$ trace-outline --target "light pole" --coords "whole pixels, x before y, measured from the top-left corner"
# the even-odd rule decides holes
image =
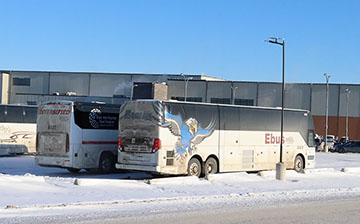
[[[346,89],[346,137],[345,141],[348,141],[348,117],[349,101],[349,96],[351,91],[347,88]]]
[[[325,73],[324,76],[326,79],[326,98],[325,115],[325,138],[324,136],[325,142],[325,147],[324,151],[327,152],[328,152],[328,144],[327,140],[328,130],[328,100],[329,84],[328,86],[329,80],[331,76]]]
[[[280,146],[280,162],[276,164],[276,179],[281,180],[285,180],[286,171],[286,167],[284,163],[283,162],[283,140],[284,120],[284,99],[285,79],[285,39],[277,37],[270,37],[269,40],[264,40],[267,42],[274,44],[281,45],[283,49],[283,57],[282,76],[282,101],[281,120],[281,127]],[[278,42],[281,41],[283,42]]]
[[[232,92],[232,104],[234,105],[235,104],[235,100],[236,90],[238,87],[231,86]]]
[[[185,78],[187,77],[182,73],[180,74],[184,79],[184,84],[185,82],[184,89],[184,100],[186,103],[187,99],[188,85],[189,80],[192,80],[192,77]]]
[[[133,84],[131,90],[130,100],[133,100],[133,96],[134,88],[138,86],[137,84]]]

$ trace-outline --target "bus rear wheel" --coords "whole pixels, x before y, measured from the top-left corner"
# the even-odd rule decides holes
[[[217,172],[218,166],[217,162],[214,158],[210,157],[212,158],[208,158],[205,164],[205,176],[207,176],[209,174],[213,174]]]
[[[191,158],[193,159],[190,159],[188,166],[188,175],[191,176],[195,176],[200,177],[201,173],[201,165],[199,160],[195,158]]]
[[[98,171],[100,173],[110,173],[114,171],[115,167],[115,163],[112,155],[108,153],[103,153],[100,158],[99,162],[99,166]]]
[[[303,172],[304,166],[304,161],[302,157],[303,156],[297,155],[295,159],[294,165],[294,169],[295,171],[301,173],[299,172]]]

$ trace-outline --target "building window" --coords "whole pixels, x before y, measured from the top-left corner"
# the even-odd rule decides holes
[[[30,86],[30,78],[13,78],[13,85],[22,86]]]
[[[238,105],[254,106],[254,100],[252,99],[235,99],[235,104]]]
[[[211,98],[211,102],[210,100],[211,103],[222,104],[230,104],[230,98]]]
[[[202,102],[202,97],[187,97],[187,102]],[[184,101],[184,97],[171,97],[172,100]]]
[[[37,105],[37,102],[35,101],[27,101],[27,105]]]

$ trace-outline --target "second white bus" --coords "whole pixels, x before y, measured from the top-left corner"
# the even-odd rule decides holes
[[[0,155],[17,154],[15,155],[30,154],[34,154],[36,149],[35,145],[36,139],[36,124],[37,106],[23,105],[12,105],[0,105]]]
[[[36,164],[47,167],[56,167],[65,168],[74,173],[78,172],[82,169],[92,172],[95,171],[105,173],[111,172],[115,169],[115,165],[117,153],[117,140],[118,120],[120,105],[115,105],[99,103],[78,102],[66,101],[50,101],[39,105],[38,109],[37,124],[37,151],[35,159]]]
[[[121,169],[146,171],[161,174],[186,174],[195,176],[206,175],[210,173],[237,171],[253,171],[274,169],[280,158],[280,127],[281,109],[260,107],[227,105],[170,101],[139,100],[126,102],[121,108],[119,122],[119,150],[116,168]],[[283,161],[288,169],[294,169],[299,172],[306,168],[311,168],[315,166],[314,128],[311,114],[306,110],[285,109],[283,148]]]

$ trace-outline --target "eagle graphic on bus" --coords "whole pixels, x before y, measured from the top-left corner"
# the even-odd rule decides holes
[[[157,111],[160,118],[159,125],[162,127],[167,127],[173,135],[178,137],[178,140],[175,144],[175,151],[179,159],[182,159],[196,150],[198,145],[206,138],[210,136],[214,131],[215,124],[216,122],[214,118],[210,121],[206,128],[203,128],[195,118],[191,117],[184,122],[182,116],[178,114],[175,115],[168,112],[167,108],[161,104],[157,104],[161,106],[154,105],[155,111]]]

